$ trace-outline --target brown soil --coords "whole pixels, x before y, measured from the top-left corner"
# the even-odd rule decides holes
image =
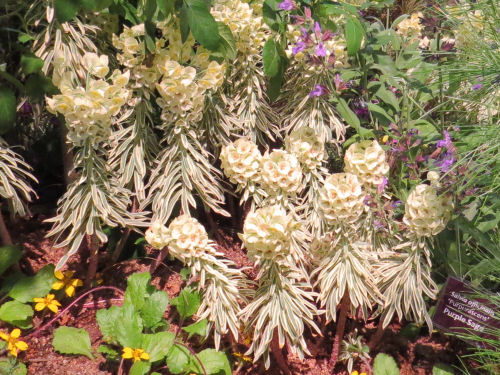
[[[29,375],[115,375],[119,364],[106,361],[104,357],[96,351],[102,340],[95,318],[96,307],[106,307],[114,303],[119,304],[122,300],[112,293],[104,292],[86,300],[70,309],[59,321],[39,335],[29,340],[29,349],[18,357],[27,365]],[[392,355],[398,363],[401,375],[417,374],[422,375],[432,374],[432,366],[439,362],[459,366],[459,357],[467,352],[466,344],[437,332],[429,336],[424,333],[413,339],[406,339],[397,335],[403,326],[399,323],[395,322],[388,327],[376,353],[381,352]],[[32,275],[48,263],[56,263],[65,249],[54,249],[52,242],[44,238],[49,226],[40,223],[44,217],[39,217],[35,220],[17,222],[12,234],[14,242],[20,244],[25,256],[20,263],[22,271]],[[333,371],[327,366],[333,340],[334,324],[328,324],[325,337],[307,335],[307,342],[312,355],[302,360],[290,354],[286,357],[292,374],[311,375],[345,375],[347,371],[344,363],[339,363]],[[52,331],[60,325],[67,325],[85,329],[89,332],[93,348],[96,354],[93,360],[83,356],[58,355],[52,348]],[[149,248],[147,258],[128,260],[102,269],[102,285],[111,285],[125,289],[127,276],[135,272],[149,271],[157,253]],[[167,292],[171,298],[178,294],[184,283],[179,273],[182,266],[179,262],[166,260],[153,275],[152,281],[158,288]],[[257,272],[238,243],[230,236],[219,231],[216,236],[218,240],[218,250],[223,253],[239,267],[246,267],[245,272],[249,277],[254,278]],[[282,374],[273,360],[269,370],[264,369],[261,362],[254,364],[243,361],[238,356],[231,356],[235,364],[233,374],[247,375],[258,374],[278,375]],[[376,325],[372,322],[364,323],[350,319],[346,331],[356,328],[367,340],[375,331]],[[67,267],[76,271],[76,276],[84,278],[86,268],[86,258],[84,253],[73,257]],[[228,341],[223,344],[228,353],[235,352],[244,353],[247,348],[241,341],[236,346]],[[372,362],[368,364],[356,362],[353,369],[372,375]],[[170,329],[176,329],[175,322],[176,318],[168,309],[165,317],[174,322]],[[48,315],[34,320],[35,329],[48,319]],[[203,349],[203,344],[195,343],[194,350]],[[205,346],[213,344],[209,341]],[[108,302],[103,304],[95,301]],[[15,226],[10,224],[11,229]]]

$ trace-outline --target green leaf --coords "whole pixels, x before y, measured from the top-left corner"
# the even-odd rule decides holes
[[[114,328],[114,332],[116,339],[120,344],[121,346],[126,347],[136,348],[140,347],[142,336],[143,327],[142,320],[139,315],[139,313],[135,310],[134,306],[128,303],[124,303],[120,310],[120,314],[118,314],[118,319],[115,323]]]
[[[150,328],[155,327],[162,319],[168,305],[169,301],[168,294],[163,291],[156,291],[147,298],[141,310],[141,315],[145,327]]]
[[[435,375],[454,375],[455,372],[454,371],[452,367],[446,364],[440,363],[437,364],[433,366],[432,374]]]
[[[218,29],[220,37],[220,42],[219,46],[215,52],[211,54],[214,56],[227,59],[231,61],[235,59],[237,55],[237,50],[235,46],[235,40],[231,32],[230,28],[226,25],[218,21]]]
[[[93,360],[91,344],[89,333],[85,330],[72,327],[61,326],[54,331],[54,338],[52,343],[54,350],[63,354],[71,354],[84,355]]]
[[[278,74],[281,63],[281,59],[279,51],[280,47],[277,42],[272,39],[266,40],[263,50],[263,64],[264,72],[268,77],[272,77]]]
[[[22,256],[22,253],[17,246],[8,245],[6,246],[0,247],[0,276],[11,266],[19,261]],[[1,117],[0,120],[1,122]]]
[[[0,362],[0,375],[26,375],[27,373],[27,369],[24,363],[10,360],[11,359],[1,359]]]
[[[3,304],[0,308],[0,320],[8,323],[20,328],[25,329],[29,328],[32,326],[31,322],[34,312],[31,306],[26,304],[21,303],[17,301],[10,301]]]
[[[187,8],[187,17],[190,30],[197,41],[203,46],[210,50],[216,50],[219,45],[220,37],[218,29],[218,25],[214,18],[210,13],[207,4],[202,0],[186,0]]]
[[[157,0],[157,6],[161,13],[165,16],[166,16],[173,12],[174,10],[174,1],[172,0]]]
[[[96,351],[106,356],[106,359],[110,360],[119,361],[121,357],[119,352],[111,347],[107,345],[100,345]]]
[[[139,361],[134,363],[130,369],[129,375],[144,375],[148,373],[151,367],[151,363],[148,361]]]
[[[399,112],[400,110],[399,104],[398,100],[394,94],[381,85],[379,89],[376,91],[375,96],[377,97],[383,102],[391,106],[394,110],[394,111]]]
[[[357,131],[359,130],[360,126],[360,121],[356,114],[350,109],[346,101],[342,98],[338,98],[338,103],[336,107],[337,110],[344,120]]]
[[[176,307],[177,310],[182,319],[188,318],[194,314],[198,309],[200,305],[201,301],[200,294],[189,287],[185,287],[178,296],[171,300],[171,304]]]
[[[121,314],[121,308],[117,306],[112,306],[108,309],[101,309],[96,312],[96,319],[98,323],[101,333],[105,342],[116,343],[115,323],[119,318]]]
[[[16,97],[11,89],[4,87],[0,87],[0,135],[4,134],[11,130],[15,123],[17,110],[16,105]]]
[[[143,334],[142,339],[141,348],[145,350],[149,354],[150,358],[150,362],[153,362],[161,360],[166,357],[173,345],[175,337],[174,333],[170,332],[159,332],[154,334]]]
[[[18,37],[18,41],[21,43],[25,43],[31,40],[34,40],[34,38],[28,34],[24,33],[20,33]]]
[[[225,353],[217,351],[209,348],[204,350],[197,354],[197,356],[203,365],[207,374],[209,375],[214,374],[218,374],[231,375],[232,373],[230,364],[228,359]],[[196,359],[193,363],[195,371],[199,373],[203,373],[201,367]]]
[[[191,354],[188,349],[182,346],[175,344],[171,348],[167,356],[166,363],[169,371],[173,374],[179,374],[184,372],[187,368],[190,362]]]
[[[44,63],[42,59],[39,58],[32,54],[25,54],[21,56],[21,67],[22,69],[24,74],[27,75],[34,73],[40,72],[42,68]]]
[[[345,29],[347,49],[349,55],[355,55],[359,50],[361,46],[361,42],[364,34],[363,28],[360,22],[356,19],[351,17],[347,19]]]
[[[54,264],[49,264],[41,269],[35,276],[23,278],[16,283],[10,291],[8,295],[12,298],[20,302],[32,302],[34,297],[43,297],[47,295],[52,288],[52,285],[55,280],[54,273]]]
[[[399,375],[399,369],[394,359],[389,355],[383,353],[379,353],[376,357],[374,361],[373,372],[374,370],[374,375]]]
[[[391,122],[395,124],[395,120],[381,107],[375,104],[371,103],[367,103],[367,106],[373,116],[378,119],[381,124],[384,125],[389,125]]]
[[[131,275],[127,280],[127,288],[125,292],[124,300],[124,304],[129,303],[133,305],[138,312],[141,309],[145,302],[145,300],[154,289],[149,283],[151,276],[148,271],[143,273],[136,273]]]
[[[79,0],[55,0],[54,4],[55,12],[56,19],[61,23],[69,21],[74,18],[79,8],[80,4]]]
[[[199,321],[188,326],[182,328],[182,330],[188,333],[188,338],[195,334],[200,336],[204,338],[207,337],[208,333],[208,323],[207,319],[203,319]]]
[[[46,95],[50,96],[56,94],[60,91],[55,87],[50,79],[40,74],[31,74],[27,79],[25,83],[25,92],[32,100],[40,103],[44,101],[44,96]]]

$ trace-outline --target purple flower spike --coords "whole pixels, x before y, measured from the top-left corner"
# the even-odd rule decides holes
[[[316,56],[321,57],[325,57],[326,55],[326,50],[323,44],[324,43],[319,43],[317,47],[315,52]]]
[[[388,180],[387,177],[383,176],[382,178],[382,182],[379,184],[377,189],[378,193],[378,194],[382,194],[385,189],[386,188],[388,184]]]
[[[315,85],[314,89],[309,93],[309,97],[319,97],[321,96],[329,93],[329,91],[325,86],[321,85]]]
[[[447,149],[451,148],[452,147],[452,143],[450,135],[448,132],[449,131],[443,130],[444,140],[439,140],[436,145],[438,147],[443,147]]]
[[[322,32],[320,24],[316,21],[314,25],[314,31],[317,37],[319,38],[321,36]]]
[[[295,7],[295,5],[292,0],[283,0],[278,6],[279,9],[289,11],[294,9]]]
[[[300,41],[298,42],[297,42],[296,46],[292,48],[292,52],[294,56],[295,55],[301,51],[302,51],[306,48],[306,44],[304,42]]]
[[[484,86],[480,83],[476,84],[471,88],[476,91],[477,90],[481,89],[481,88]]]

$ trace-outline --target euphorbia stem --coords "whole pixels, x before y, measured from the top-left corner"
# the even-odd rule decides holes
[[[98,256],[99,244],[98,239],[96,235],[86,235],[87,245],[89,252],[89,263],[88,270],[85,282],[85,287],[90,287],[93,279],[94,279],[97,272],[98,264]]]
[[[102,290],[113,290],[117,292],[122,295],[125,293],[120,289],[112,286],[100,286],[91,289],[81,295],[74,300],[57,314],[48,322],[31,333],[24,337],[27,339],[31,337],[35,337],[41,332],[56,321],[62,315],[82,299],[91,293],[96,292]]]
[[[383,326],[383,322],[385,315],[385,314],[381,316],[381,317],[376,331],[370,340],[368,344],[368,345],[371,351],[372,350],[376,348],[380,340],[383,336],[385,330]]]
[[[340,345],[342,338],[344,334],[347,315],[349,308],[349,297],[347,291],[346,291],[341,301],[340,306],[340,312],[339,319],[337,325],[336,333],[333,345],[330,359],[329,364],[332,369],[334,368],[338,360],[340,349]]]
[[[130,235],[132,229],[131,227],[127,227],[124,231],[113,252],[110,261],[111,265],[112,264],[116,263],[120,256]],[[134,197],[132,204],[131,212],[134,213],[137,211],[137,199]]]
[[[3,218],[3,214],[1,212],[1,203],[0,206],[0,236],[4,245],[6,246],[13,245],[13,243],[9,232],[5,224],[5,222]]]
[[[161,264],[168,253],[168,247],[165,246],[159,253],[154,263],[151,265],[150,270],[150,274],[153,275],[159,265]]]
[[[291,372],[289,368],[283,355],[282,348],[279,347],[278,329],[276,328],[275,328],[273,333],[273,337],[271,343],[271,351],[276,360],[279,367],[284,373],[286,375],[291,375]]]

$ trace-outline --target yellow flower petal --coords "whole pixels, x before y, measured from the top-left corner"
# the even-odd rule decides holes
[[[50,302],[51,301],[55,298],[55,295],[53,294],[47,294],[46,298],[45,296],[46,301]]]
[[[45,299],[43,298],[33,298],[33,301],[39,303],[44,303],[45,301]]]
[[[73,277],[74,273],[74,271],[66,271],[64,274],[65,278],[70,279]]]
[[[79,279],[74,279],[72,280],[71,281],[71,286],[78,287],[83,286],[83,281]]]
[[[14,356],[17,357],[18,352],[17,348],[13,347],[14,348],[10,349],[10,353]]]
[[[60,307],[61,305],[59,301],[55,300],[51,301],[51,303],[55,305]]]
[[[65,285],[66,284],[62,281],[57,281],[52,284],[52,289],[54,290],[58,290],[62,289]]]
[[[64,274],[60,271],[56,271],[55,270],[54,275],[58,280],[63,280],[64,278]]]
[[[42,311],[46,306],[47,305],[43,302],[40,302],[35,305],[35,310],[38,311]]]
[[[150,358],[149,354],[145,352],[143,352],[140,356],[141,359],[145,360],[149,360]]]
[[[75,287],[73,286],[68,286],[65,290],[66,293],[68,297],[73,297],[75,294]]]
[[[6,341],[10,340],[9,339],[9,335],[3,332],[0,332],[0,338]]]
[[[15,344],[15,345],[19,350],[23,350],[24,351],[28,349],[28,344],[26,342],[22,341],[17,341]]]
[[[16,328],[14,329],[13,329],[10,335],[10,337],[16,339],[20,337],[21,333],[20,329]]]
[[[50,309],[48,310],[50,310],[55,313],[59,312],[58,311],[58,308],[56,304],[51,303],[46,306]]]
[[[358,371],[354,371],[350,373],[352,374],[350,375],[359,375]]]
[[[133,358],[133,349],[129,347],[124,347],[126,348],[123,348],[122,358],[126,359],[130,359]]]

